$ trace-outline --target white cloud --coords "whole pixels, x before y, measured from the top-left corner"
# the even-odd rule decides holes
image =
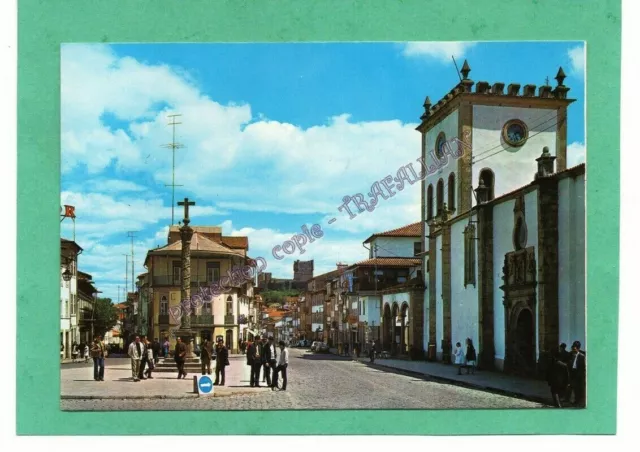
[[[368,122],[353,122],[347,113],[328,118],[328,123],[307,128],[253,116],[249,105],[222,105],[201,94],[185,74],[167,66],[149,66],[128,58],[119,58],[106,47],[73,45],[64,47],[62,57],[62,128],[63,168],[66,173],[80,164],[86,165],[90,173],[99,173],[112,162],[118,170],[133,170],[148,173],[160,185],[171,182],[171,152],[160,147],[171,139],[171,130],[167,125],[167,114],[176,111],[183,114],[176,138],[186,147],[176,151],[176,181],[198,195],[198,201],[208,204],[224,198],[218,205],[224,208],[292,213],[325,213],[335,210],[345,194],[361,192],[370,188],[372,174],[387,175],[390,168],[397,168],[418,157],[420,152],[420,134],[414,130],[416,124],[405,124],[396,120]],[[103,112],[108,112],[128,124],[127,130],[110,130],[102,119]],[[153,111],[157,104],[167,105],[162,111]]]
[[[567,167],[571,167],[586,162],[586,144],[578,142],[572,142],[567,148]]]
[[[570,74],[579,77],[584,77],[585,64],[586,60],[585,46],[583,45],[572,48],[568,50],[568,55],[570,59]]]
[[[103,179],[101,180],[90,180],[87,185],[87,188],[94,190],[98,190],[102,192],[139,192],[146,191],[147,188],[130,181],[125,180],[113,179]]]
[[[430,58],[445,63],[451,63],[451,57],[458,59],[462,58],[468,50],[477,43],[469,42],[454,41],[450,42],[443,41],[441,42],[409,42],[404,45],[402,54],[406,57]]]

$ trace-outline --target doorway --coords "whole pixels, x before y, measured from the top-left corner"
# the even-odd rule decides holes
[[[233,330],[229,329],[230,330],[226,330],[226,334],[225,343],[227,347],[229,350],[230,352],[233,348]]]
[[[518,354],[522,362],[522,366],[527,374],[533,372],[535,365],[535,346],[534,325],[534,321],[532,313],[529,309],[523,309],[518,316],[516,324],[516,332],[515,336],[516,344],[515,346]]]

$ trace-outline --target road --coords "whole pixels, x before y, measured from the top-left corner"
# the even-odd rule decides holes
[[[288,409],[474,409],[539,408],[545,406],[538,403],[433,381],[393,372],[363,363],[331,355],[315,355],[300,349],[290,349],[289,380],[287,391],[276,391],[264,390],[256,393],[231,395],[223,397],[205,398],[161,399],[157,398],[141,399],[123,399],[61,400],[62,410],[261,410]],[[239,384],[249,386],[243,376]],[[232,365],[244,366],[243,359]]]

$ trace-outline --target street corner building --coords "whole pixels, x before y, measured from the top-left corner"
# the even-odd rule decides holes
[[[255,300],[253,290],[255,281],[251,279],[232,280],[229,289],[218,293],[212,293],[209,289],[236,268],[242,268],[250,262],[248,255],[249,245],[247,237],[235,236],[223,236],[221,227],[205,226],[193,226],[193,235],[190,242],[190,275],[191,299],[201,301],[188,309],[184,306],[176,311],[182,314],[174,316],[169,309],[181,307],[182,303],[183,276],[182,245],[179,226],[173,226],[169,229],[167,245],[148,251],[145,261],[146,272],[140,292],[149,298],[149,311],[146,315],[150,325],[148,336],[162,340],[169,339],[172,351],[175,346],[176,338],[170,331],[178,329],[183,321],[187,319],[194,336],[194,346],[199,347],[205,339],[212,340],[221,336],[232,353],[238,353],[240,339],[244,339],[257,333],[251,330],[249,318],[257,318]]]
[[[549,355],[557,350],[560,343],[581,342],[586,351],[585,318],[585,164],[567,168],[567,113],[573,100],[568,98],[562,67],[556,75],[556,87],[512,84],[479,82],[469,79],[470,68],[466,60],[462,70],[463,80],[433,106],[427,96],[418,130],[422,136],[422,155],[428,167],[445,158],[443,145],[449,137],[458,136],[464,151],[460,158],[450,160],[436,173],[427,175],[422,182],[422,265],[424,269],[423,325],[422,342],[414,341],[413,345],[421,347],[429,359],[450,362],[454,344],[471,337],[477,348],[480,368],[502,370],[509,373],[535,377],[543,376]]]

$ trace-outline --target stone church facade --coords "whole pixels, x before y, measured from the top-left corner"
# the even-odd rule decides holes
[[[568,98],[562,69],[558,70],[556,87],[527,85],[520,91],[520,85],[499,83],[475,82],[469,79],[470,68],[466,61],[462,69],[463,80],[434,106],[427,97],[418,130],[422,135],[422,156],[429,172],[422,182],[422,235],[424,290],[421,306],[411,307],[420,311],[423,325],[413,327],[422,334],[413,334],[413,347],[424,350],[429,358],[449,362],[456,343],[471,337],[476,347],[480,367],[531,376],[541,375],[549,356],[563,342],[569,344],[578,339],[586,350],[585,311],[585,164],[567,169],[567,110],[573,100]],[[457,137],[458,149],[451,149],[451,139]]]

